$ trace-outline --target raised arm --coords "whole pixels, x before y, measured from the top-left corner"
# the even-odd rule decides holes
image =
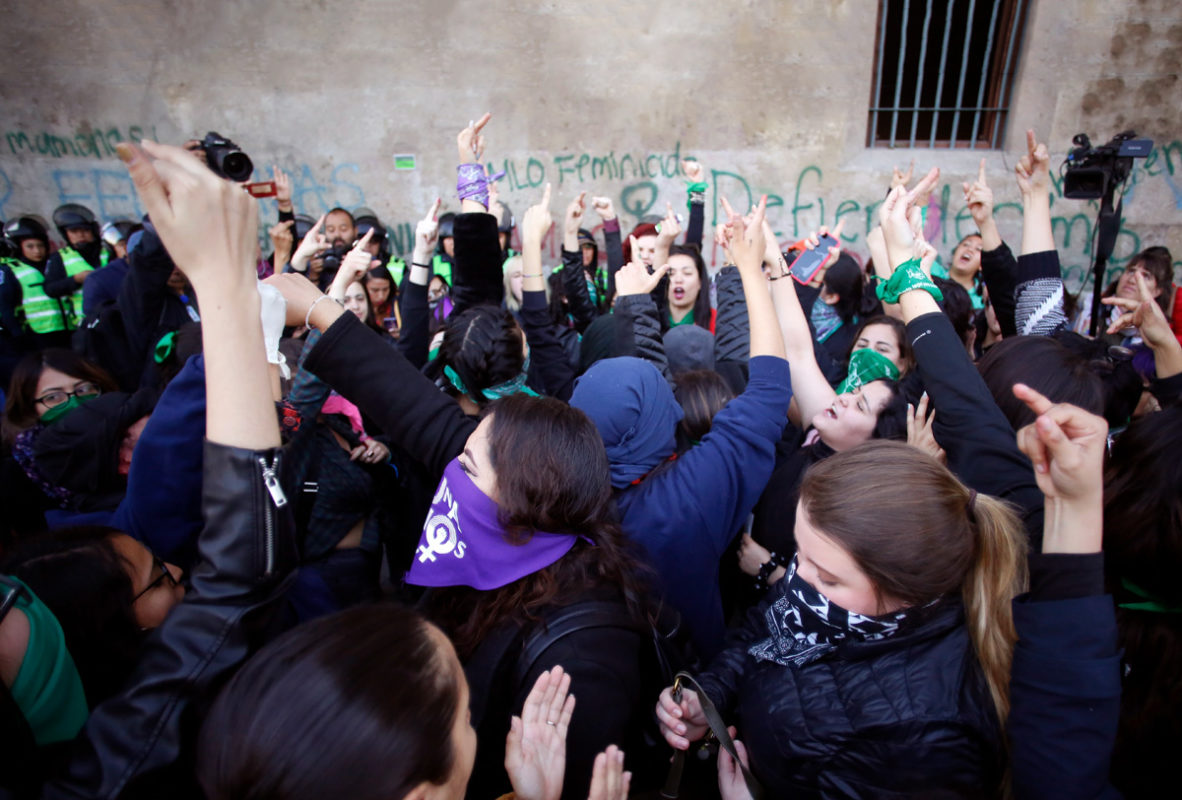
[[[670,249],[676,238],[681,232],[680,224],[671,204],[667,203],[667,213],[658,225],[653,257],[651,262],[654,267],[667,263]],[[705,290],[709,287],[701,287]]]
[[[415,242],[410,265],[398,298],[402,319],[402,325],[397,346],[410,363],[419,368],[427,363],[429,351],[429,308],[427,291],[432,269],[432,256],[435,251],[439,227],[437,216],[442,201],[437,198],[425,217],[416,224]]]
[[[606,255],[607,269],[607,287],[606,296],[603,300],[605,308],[610,303],[615,295],[615,287],[614,282],[616,273],[623,265],[622,238],[618,220],[611,199],[607,197],[594,197],[592,201],[593,207],[602,220],[604,235],[604,247]]]
[[[1027,130],[1027,152],[1014,168],[1023,203],[1024,215],[1021,252],[1017,260],[1017,283],[1014,289],[1015,301],[1015,325],[1018,333],[1025,335],[1049,335],[1067,326],[1068,322],[1063,305],[1064,291],[1057,251],[1054,245],[1050,213],[1050,192],[1049,155],[1045,144],[1037,143],[1034,130]]]
[[[687,203],[689,214],[684,244],[697,247],[700,251],[702,247],[705,223],[705,195],[708,185],[705,180],[705,171],[703,165],[697,160],[684,159],[681,164],[686,177],[687,185]]]

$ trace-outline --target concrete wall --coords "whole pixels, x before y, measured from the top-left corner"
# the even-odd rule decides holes
[[[940,164],[945,175],[929,213],[929,235],[947,252],[972,226],[958,188],[985,155],[1004,233],[1016,243],[1020,213],[1011,172],[1030,126],[1049,139],[1057,167],[1075,132],[1086,131],[1099,143],[1126,127],[1156,138],[1153,157],[1139,163],[1127,199],[1115,266],[1144,245],[1166,243],[1182,264],[1182,90],[1182,4],[1169,0],[1032,0],[1004,148],[993,152],[865,149],[877,10],[875,0],[676,0],[554,0],[536,3],[273,0],[202,2],[10,0],[0,78],[0,218],[31,211],[46,216],[61,202],[85,202],[106,218],[141,211],[112,143],[145,136],[175,143],[213,128],[234,138],[261,168],[276,162],[295,175],[297,209],[314,215],[334,205],[373,207],[391,227],[395,245],[408,249],[415,221],[437,194],[454,210],[455,133],[468,120],[491,109],[486,160],[508,172],[503,195],[517,215],[552,181],[556,215],[576,191],[613,196],[625,223],[685,200],[675,158],[692,155],[705,163],[711,180],[709,223],[722,193],[738,204],[765,192],[771,195],[770,219],[785,242],[844,216],[848,246],[858,256],[892,164]],[[1091,259],[1090,233],[1096,208],[1055,195],[1052,210],[1069,282],[1078,283]],[[415,170],[395,170],[394,154],[415,154]]]

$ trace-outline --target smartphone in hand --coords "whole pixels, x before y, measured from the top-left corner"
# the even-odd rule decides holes
[[[829,256],[830,248],[839,246],[839,242],[833,237],[829,235],[820,237],[819,244],[814,248],[807,249],[792,263],[790,270],[793,278],[802,284],[807,284],[812,280]]]

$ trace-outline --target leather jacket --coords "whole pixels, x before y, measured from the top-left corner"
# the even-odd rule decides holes
[[[134,785],[139,778],[175,763],[192,741],[187,712],[196,700],[215,690],[261,645],[293,574],[297,553],[291,514],[277,480],[278,451],[253,451],[205,442],[202,508],[205,524],[198,541],[198,558],[185,599],[147,639],[140,658],[123,692],[101,703],[93,711],[63,773],[57,775],[43,788],[45,798],[115,798]]]

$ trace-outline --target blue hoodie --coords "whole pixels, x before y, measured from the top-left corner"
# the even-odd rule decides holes
[[[749,361],[749,381],[745,391],[715,415],[709,434],[666,468],[648,475],[674,453],[676,424],[683,415],[666,381],[652,363],[634,358],[615,358],[597,362],[578,381],[570,402],[591,417],[603,438],[608,455],[623,528],[629,538],[641,545],[660,579],[665,598],[680,612],[702,657],[707,660],[721,649],[725,630],[718,576],[720,559],[769,481],[775,462],[775,446],[782,434],[791,393],[789,369],[785,359],[760,355]]]

